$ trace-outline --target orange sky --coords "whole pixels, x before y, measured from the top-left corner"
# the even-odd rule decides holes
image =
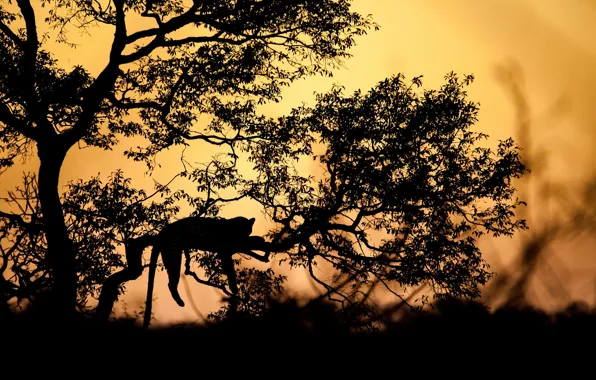
[[[388,76],[402,72],[408,77],[424,75],[424,87],[439,87],[446,72],[453,71],[463,74],[473,73],[477,79],[469,90],[470,98],[481,103],[478,129],[500,140],[516,134],[516,119],[515,108],[509,93],[496,75],[498,66],[518,64],[523,74],[525,92],[530,110],[533,146],[549,153],[545,174],[565,184],[570,192],[579,191],[581,185],[596,173],[596,155],[592,153],[596,140],[596,108],[592,104],[596,96],[596,0],[448,0],[354,0],[355,9],[362,13],[371,13],[382,29],[356,40],[358,44],[352,51],[354,57],[347,61],[344,69],[337,71],[334,78],[311,78],[298,82],[285,91],[284,102],[264,106],[263,111],[272,116],[280,115],[303,102],[313,104],[313,91],[324,92],[334,83],[343,84],[349,92],[358,88],[366,90]],[[151,179],[142,175],[142,167],[112,153],[87,149],[69,154],[63,168],[61,182],[102,173],[106,175],[118,168],[125,168],[138,185],[151,185]],[[91,38],[83,36],[78,39],[81,46],[73,51],[62,45],[53,50],[65,66],[82,64],[96,74],[107,60],[110,30],[94,29]],[[569,269],[580,268],[596,276],[596,266],[590,266],[594,259],[594,240],[583,240],[579,243],[562,242],[556,253]],[[164,279],[160,278],[156,285],[157,303],[154,308],[158,322],[167,322],[196,317],[190,307],[180,308],[170,299]],[[215,291],[203,288],[191,282],[194,298],[205,315],[215,304],[219,296]],[[129,305],[129,311],[134,312],[144,298],[146,275],[131,285],[124,299]],[[510,261],[521,238],[511,241],[485,244],[490,255],[499,254],[501,260]],[[165,182],[178,167],[178,155],[174,152],[160,157],[165,167],[154,175],[157,180]],[[533,222],[541,224],[544,198],[533,196],[529,210]],[[226,211],[225,215],[260,215],[260,211],[248,205]],[[584,297],[594,297],[591,291],[579,290],[577,283],[572,291]],[[261,220],[255,228],[256,233],[263,233],[267,226]],[[14,169],[7,178],[20,178],[20,174]],[[180,283],[182,298],[189,298]],[[303,278],[299,276],[293,283],[304,283]],[[3,180],[3,188],[8,185],[6,176]]]

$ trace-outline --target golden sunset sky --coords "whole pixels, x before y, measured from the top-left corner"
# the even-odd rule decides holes
[[[530,145],[525,154],[540,154],[541,171],[531,174],[560,184],[567,200],[579,197],[584,185],[596,175],[596,105],[596,0],[354,0],[354,9],[363,14],[371,14],[382,29],[357,39],[352,58],[331,78],[311,78],[297,82],[285,91],[283,102],[264,106],[261,110],[271,116],[280,116],[302,103],[313,104],[315,92],[326,92],[334,83],[344,85],[348,93],[358,89],[366,90],[385,78],[403,72],[407,78],[422,75],[424,88],[436,88],[442,84],[444,75],[450,71],[462,74],[475,74],[476,80],[469,89],[469,98],[481,104],[477,130],[489,134],[492,139],[518,138],[519,117],[510,88],[502,80],[504,72],[514,72],[521,86],[529,112],[526,125],[530,127]],[[552,260],[545,264],[554,271],[545,277],[562,277],[572,297],[590,300],[596,299],[594,281],[596,271],[595,238],[583,235],[576,240],[562,239],[551,250]],[[117,153],[87,149],[70,153],[63,168],[61,183],[98,174],[106,175],[122,167],[138,186],[152,186],[151,178],[143,176],[144,167],[126,160]],[[107,61],[111,31],[107,29],[92,29],[92,36],[74,36],[80,45],[75,51],[61,44],[53,49],[63,66],[82,64],[95,75]],[[529,206],[527,210],[531,231],[558,217],[560,210],[541,190],[537,180],[530,178],[526,181]],[[158,299],[153,309],[158,323],[197,319],[188,302],[185,308],[178,307],[168,294],[165,277],[160,274],[154,291]],[[526,233],[513,238],[482,242],[490,263],[497,272],[502,265],[513,261]],[[206,314],[216,306],[220,296],[215,290],[208,289],[189,280],[193,298],[202,313]],[[136,311],[144,300],[147,279],[145,275],[127,286],[129,290],[124,299],[130,312]],[[155,179],[165,183],[179,167],[178,151],[161,156],[164,169],[153,174]],[[261,216],[260,210],[248,204],[224,211],[225,216]],[[307,286],[303,276],[298,274],[289,281],[296,290]],[[7,181],[21,177],[15,168],[3,179],[2,188],[12,188]],[[254,233],[264,233],[268,227],[262,217],[257,223]],[[181,281],[181,295],[186,300],[190,300]],[[537,289],[537,298],[549,302]],[[304,167],[315,172],[317,167]]]

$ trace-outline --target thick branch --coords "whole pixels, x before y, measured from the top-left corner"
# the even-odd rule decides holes
[[[115,0],[114,4],[116,8],[116,28],[110,52],[110,59],[107,65],[98,76],[94,82],[87,90],[85,94],[82,107],[83,113],[74,127],[65,134],[65,142],[69,147],[77,143],[80,139],[84,137],[93,121],[100,106],[102,101],[108,97],[112,91],[116,80],[119,74],[119,63],[122,52],[126,45],[126,26],[123,0]]]
[[[150,235],[145,235],[128,241],[125,246],[125,251],[127,262],[127,266],[121,270],[109,276],[104,282],[95,313],[95,317],[100,320],[107,320],[113,308],[113,306],[117,300],[120,286],[129,281],[137,279],[142,273],[144,269],[142,262],[142,257],[144,249],[148,246],[153,244],[154,240],[154,236]]]
[[[23,74],[20,78],[24,89],[26,108],[28,113],[32,119],[36,121],[39,126],[44,128],[46,133],[56,133],[49,123],[45,120],[44,111],[37,96],[36,87],[36,71],[37,55],[39,47],[39,43],[34,10],[29,0],[17,0],[18,5],[25,21],[26,29],[27,39],[23,47],[24,52],[23,61]]]
[[[37,141],[38,139],[38,134],[36,130],[21,120],[14,116],[6,104],[0,102],[0,122],[1,122],[13,128],[28,138]]]
[[[25,22],[27,35],[27,39],[25,43],[25,59],[28,64],[34,67],[38,48],[39,44],[34,10],[29,0],[17,0],[17,3],[20,9],[23,16]]]
[[[0,31],[1,31],[12,41],[20,48],[23,49],[25,45],[25,42],[12,31],[9,26],[4,23],[4,22],[0,21]]]

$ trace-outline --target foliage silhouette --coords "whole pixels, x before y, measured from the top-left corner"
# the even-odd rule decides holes
[[[278,99],[282,87],[305,75],[328,74],[346,57],[355,37],[376,26],[369,19],[350,11],[350,1],[252,1],[214,2],[194,1],[188,6],[180,1],[117,0],[106,5],[86,0],[70,0],[58,3],[45,0],[35,4],[28,0],[0,5],[0,117],[2,144],[1,168],[11,166],[16,159],[36,152],[39,159],[38,186],[39,204],[43,217],[43,232],[47,242],[46,267],[52,271],[52,284],[63,314],[68,315],[75,309],[77,288],[77,248],[69,236],[57,182],[67,153],[77,145],[110,149],[124,137],[144,137],[149,145],[126,152],[128,156],[154,167],[157,153],[174,145],[193,140],[232,147],[237,142],[254,137],[244,133],[245,127],[232,121],[236,108],[253,108],[254,104]],[[66,71],[45,47],[51,41],[40,33],[39,18],[40,7],[46,7],[48,16],[42,22],[55,30],[54,39],[68,44],[71,26],[79,31],[101,26],[115,29],[108,62],[95,78],[80,65]],[[207,130],[194,133],[192,129],[200,114],[213,116]],[[144,29],[133,30],[128,20],[136,14],[154,24]],[[212,199],[204,199],[206,209],[217,203]],[[176,33],[182,30],[190,32],[181,38]],[[231,101],[225,98],[230,96],[244,99]]]
[[[299,108],[281,122],[295,129],[308,129],[324,148],[324,153],[312,156],[326,169],[323,177],[317,181],[292,172],[290,163],[268,146],[248,147],[260,176],[257,181],[248,181],[251,197],[262,204],[268,216],[283,226],[271,235],[273,243],[286,240],[298,243],[283,260],[288,260],[291,266],[306,267],[314,279],[315,256],[330,263],[344,275],[353,276],[352,286],[367,288],[373,279],[412,287],[425,282],[439,295],[478,297],[478,285],[486,282],[490,275],[476,245],[476,239],[487,233],[495,236],[508,235],[525,226],[525,220],[513,220],[515,208],[524,203],[515,198],[511,180],[520,177],[527,170],[519,159],[518,149],[511,139],[500,142],[496,151],[478,146],[477,142],[488,136],[469,130],[476,120],[477,106],[466,100],[465,88],[473,79],[470,75],[462,80],[452,73],[446,76],[446,84],[438,90],[429,90],[418,93],[413,89],[422,83],[416,77],[409,86],[399,75],[381,82],[364,96],[358,91],[351,96],[344,96],[340,87],[320,96],[314,108]],[[304,150],[311,151],[310,141],[304,140]]]
[[[86,306],[90,300],[98,298],[106,280],[114,270],[125,265],[115,248],[123,242],[130,241],[129,237],[159,229],[178,209],[175,203],[175,194],[168,196],[166,188],[161,191],[164,199],[161,203],[153,202],[149,205],[143,205],[142,201],[150,197],[142,190],[138,191],[130,186],[130,179],[125,178],[120,170],[104,182],[97,176],[86,182],[80,181],[68,184],[67,189],[63,196],[63,207],[70,238],[77,249],[77,271],[78,275],[77,292],[79,311],[86,313],[92,311]],[[51,277],[44,259],[47,251],[47,242],[43,234],[42,219],[37,192],[36,175],[25,175],[24,186],[10,193],[6,202],[8,207],[23,204],[23,200],[27,206],[18,218],[13,218],[15,222],[2,224],[2,230],[5,235],[3,251],[3,273],[8,272],[8,262],[13,275],[4,280],[9,284],[3,294],[5,304],[12,298],[33,302],[39,294],[44,293],[45,298],[50,296],[46,294],[51,285]],[[122,294],[123,287],[119,285],[114,291]],[[135,261],[128,258],[129,263]],[[137,270],[142,272],[142,267]]]
[[[422,90],[420,77],[407,84],[401,74],[384,80],[365,94],[359,91],[347,97],[340,86],[318,97],[314,107],[301,106],[282,118],[267,118],[258,112],[258,104],[279,100],[282,88],[304,75],[329,74],[348,56],[355,37],[377,26],[369,19],[351,11],[350,1],[314,0],[278,1],[194,1],[187,7],[180,1],[118,0],[103,7],[89,0],[41,1],[49,13],[44,23],[57,28],[53,38],[68,43],[69,27],[86,30],[95,24],[113,28],[114,34],[108,63],[96,78],[79,65],[68,71],[44,49],[48,41],[38,36],[37,9],[27,0],[0,6],[0,135],[2,143],[2,169],[36,151],[40,163],[37,175],[26,181],[26,195],[8,200],[18,208],[0,214],[4,240],[2,274],[13,274],[2,283],[3,304],[14,298],[31,298],[50,287],[55,312],[68,318],[77,305],[83,309],[91,296],[99,299],[96,315],[107,319],[126,281],[138,278],[143,270],[143,251],[172,219],[185,202],[195,210],[192,216],[216,216],[223,206],[244,199],[259,203],[274,227],[267,235],[266,247],[275,260],[303,269],[325,290],[323,295],[340,302],[345,313],[366,326],[374,320],[374,310],[364,307],[376,286],[383,286],[401,298],[393,288],[429,285],[437,296],[475,297],[491,275],[475,242],[483,235],[510,235],[526,226],[524,220],[515,220],[514,210],[523,203],[514,197],[513,181],[527,171],[511,138],[500,142],[495,150],[478,146],[487,135],[471,131],[479,108],[465,96],[473,77],[448,74],[444,85],[437,90]],[[171,183],[157,186],[154,194],[133,188],[123,172],[114,173],[105,186],[101,178],[73,182],[62,195],[57,181],[67,153],[77,145],[109,150],[126,138],[142,138],[147,144],[125,151],[128,158],[145,163],[151,174],[161,152],[177,145],[199,150],[198,142],[223,149],[201,167],[186,166],[176,177],[190,181],[198,191],[194,194],[173,190]],[[237,275],[245,313],[262,316],[268,296],[280,293],[283,280],[270,271],[244,269]],[[222,271],[213,252],[194,252],[187,261],[189,274],[200,267],[209,279],[194,278],[215,287],[231,284],[232,277]],[[295,171],[295,162],[313,158],[324,170],[318,178]],[[322,281],[313,268],[324,261],[336,269],[331,281]],[[134,30],[126,21],[135,14],[155,25],[146,29]],[[240,172],[237,165],[241,155],[252,164],[251,173]],[[127,263],[123,265],[115,249],[125,246]],[[226,307],[212,316],[219,320],[226,315]]]

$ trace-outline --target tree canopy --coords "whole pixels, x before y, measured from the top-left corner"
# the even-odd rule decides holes
[[[57,296],[54,302],[63,313],[86,304],[90,296],[105,300],[108,314],[126,282],[142,274],[141,255],[153,235],[174,218],[185,201],[199,215],[216,216],[222,206],[244,199],[257,202],[275,227],[266,237],[275,259],[307,270],[313,279],[345,305],[364,302],[375,285],[430,286],[436,295],[475,297],[491,275],[476,242],[483,234],[510,235],[526,225],[513,214],[519,204],[512,181],[527,171],[511,138],[491,149],[478,144],[486,135],[472,131],[479,107],[467,98],[465,89],[474,77],[448,74],[438,90],[422,90],[420,77],[409,81],[400,74],[384,80],[369,91],[347,94],[340,86],[318,96],[315,105],[298,107],[285,117],[271,118],[259,113],[259,105],[281,99],[282,89],[301,77],[317,74],[330,75],[348,55],[356,37],[378,26],[370,19],[352,11],[349,0],[260,0],[213,1],[117,0],[105,2],[86,0],[40,1],[19,0],[0,7],[0,168],[9,168],[17,158],[27,158],[34,152],[39,159],[38,174],[28,176],[0,214],[2,245],[2,299],[33,298],[36,292],[49,286]],[[126,173],[119,171],[109,177],[73,182],[64,190],[57,187],[62,165],[69,150],[87,146],[108,150],[132,137],[145,143],[124,151],[127,158],[146,163],[149,173],[157,167],[160,153],[176,145],[201,150],[199,142],[220,148],[220,154],[207,158],[203,165],[172,174],[189,180],[196,188],[195,194],[159,184],[154,192],[133,188]],[[82,28],[92,34],[94,25],[114,31],[106,66],[94,77],[84,66],[64,67],[46,47],[52,40],[69,44],[71,35]],[[264,297],[282,292],[283,275],[244,268],[237,273],[245,311],[255,314],[264,306]],[[218,271],[217,257],[208,252],[195,252],[187,265],[202,268],[208,277],[200,282],[225,290],[229,279]],[[312,268],[322,261],[331,263],[339,275],[330,283],[318,278]],[[315,160],[323,170],[321,176],[297,171],[296,162],[306,159]],[[40,36],[39,12],[47,12],[43,22],[54,31]],[[239,159],[252,163],[250,172],[239,171]],[[115,249],[126,246],[126,266]]]

